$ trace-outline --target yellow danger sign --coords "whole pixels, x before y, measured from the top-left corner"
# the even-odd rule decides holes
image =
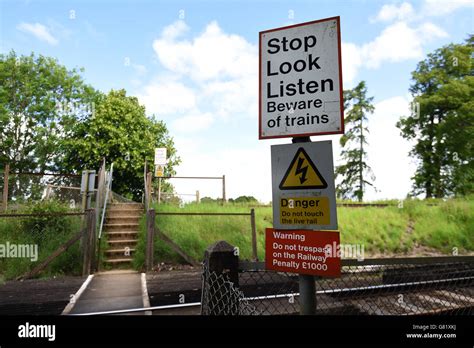
[[[329,198],[325,196],[319,197],[289,197],[281,198],[279,203],[280,211],[280,223],[283,225],[330,225],[330,207]]]
[[[164,166],[160,165],[156,165],[155,168],[155,177],[163,177],[164,175]]]
[[[304,149],[301,146],[297,151],[279,186],[281,190],[315,189],[324,189],[328,187],[327,183],[313,162]]]

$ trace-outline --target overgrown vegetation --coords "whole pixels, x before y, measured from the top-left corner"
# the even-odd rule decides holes
[[[10,245],[37,245],[38,251],[37,260],[35,261],[27,257],[0,257],[0,277],[6,279],[13,279],[26,273],[31,270],[41,262],[59,247],[73,237],[81,228],[81,216],[50,216],[48,217],[36,217],[8,218],[0,217],[0,244],[5,248]],[[64,253],[55,259],[44,271],[40,273],[40,277],[48,277],[60,275],[79,275],[81,271],[81,260],[80,255],[79,242],[77,242]],[[30,214],[61,213],[70,212],[69,206],[53,201],[47,201],[28,205],[23,207],[18,213]]]
[[[474,196],[468,199],[436,200],[423,201],[419,200],[406,200],[400,208],[397,201],[377,202],[395,204],[387,208],[369,207],[354,208],[338,207],[338,217],[342,244],[360,244],[364,246],[365,257],[376,256],[415,256],[425,249],[435,253],[451,255],[457,252],[461,255],[474,252]],[[175,216],[157,215],[156,226],[196,260],[202,260],[206,248],[216,241],[225,240],[231,244],[239,247],[241,259],[251,259],[251,229],[249,216]],[[215,203],[207,204],[191,203],[181,208],[167,204],[155,206],[157,212],[214,212],[233,213],[238,212],[249,213],[251,205],[243,204],[228,204],[224,206]],[[264,228],[272,226],[272,207],[255,207],[259,259],[264,260]],[[159,239],[155,239],[155,262],[183,263],[182,258],[174,252]],[[133,265],[140,270],[144,263],[145,237],[145,222],[143,218],[139,243]]]
[[[436,50],[419,63],[416,69],[412,74],[412,84],[409,88],[413,98],[412,115],[401,118],[397,125],[403,137],[412,141],[414,145],[409,155],[417,160],[417,168],[413,178],[413,195],[423,194],[428,198],[434,197],[439,198],[443,197],[468,195],[474,193],[474,76],[472,76],[472,58],[474,39],[474,35],[470,35],[464,44],[450,44]]]

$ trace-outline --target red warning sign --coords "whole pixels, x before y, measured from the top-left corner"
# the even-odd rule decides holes
[[[314,275],[333,277],[339,277],[341,272],[341,265],[339,245],[340,241],[338,231],[329,232],[325,231],[295,230],[278,230],[267,227],[265,244],[266,246],[266,253],[265,257],[266,269],[285,272]]]

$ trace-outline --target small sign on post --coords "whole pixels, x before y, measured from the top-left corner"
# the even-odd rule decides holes
[[[155,168],[155,177],[163,177],[164,175],[164,166],[162,165],[156,165]]]
[[[166,165],[167,161],[167,149],[165,148],[155,148],[155,153],[154,162],[155,166],[158,165],[162,165],[162,166]]]
[[[265,242],[266,249],[265,258],[266,269],[284,272],[333,277],[340,277],[341,266],[339,232],[335,231],[282,230],[267,228]]]
[[[339,16],[315,21],[259,32],[259,138],[263,139],[331,134],[344,134],[344,128],[340,25]]]
[[[164,176],[164,166],[166,165],[167,161],[167,149],[165,148],[155,148],[155,156],[154,160],[155,168],[154,176],[156,177],[160,177],[160,178]]]
[[[338,230],[332,152],[332,145],[330,141],[300,143],[284,145],[275,145],[271,146],[272,166],[273,218],[273,224],[275,228],[288,229]]]

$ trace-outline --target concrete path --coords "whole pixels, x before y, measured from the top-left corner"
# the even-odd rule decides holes
[[[138,308],[143,308],[143,302],[141,282],[141,274],[133,271],[111,271],[109,272],[97,273],[75,304],[70,314],[88,313],[114,310]],[[139,312],[134,315],[142,315],[146,312]]]

